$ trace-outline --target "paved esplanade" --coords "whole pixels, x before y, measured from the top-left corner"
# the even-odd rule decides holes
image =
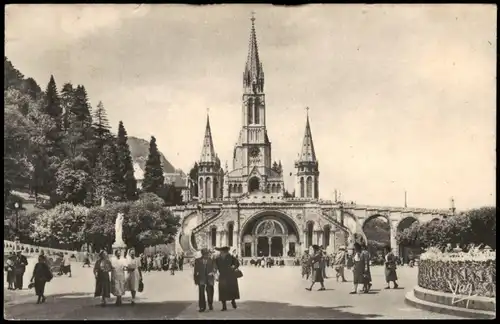
[[[55,320],[68,319],[165,319],[169,318],[188,319],[245,319],[299,318],[370,319],[410,319],[459,318],[424,311],[405,305],[404,294],[415,285],[417,268],[404,267],[399,269],[401,290],[384,290],[383,270],[380,266],[372,268],[373,290],[370,294],[349,295],[353,283],[338,283],[333,279],[326,279],[326,291],[306,291],[309,282],[300,278],[300,267],[266,268],[243,267],[244,276],[239,282],[242,299],[234,311],[230,306],[227,312],[220,312],[220,302],[214,302],[214,311],[198,313],[197,304],[197,290],[192,281],[192,269],[188,268],[171,276],[169,272],[152,272],[144,275],[145,289],[139,296],[135,306],[129,305],[130,293],[124,299],[124,305],[120,307],[111,304],[104,308],[100,307],[98,298],[92,298],[95,283],[91,268],[82,268],[80,263],[72,263],[73,278],[56,276],[46,289],[47,304],[37,305],[33,290],[28,290],[11,292],[4,288],[5,304],[5,318],[10,319],[51,319]],[[33,267],[29,267],[25,280],[29,279]],[[217,301],[217,288],[214,296]],[[331,275],[335,272],[329,268]],[[347,277],[350,281],[350,271]]]

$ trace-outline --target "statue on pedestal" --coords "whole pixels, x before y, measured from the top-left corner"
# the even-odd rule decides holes
[[[123,240],[123,224],[124,214],[122,213],[118,213],[115,224],[115,241],[112,246],[118,248],[123,248],[127,246]]]

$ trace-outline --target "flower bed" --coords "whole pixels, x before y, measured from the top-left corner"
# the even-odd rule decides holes
[[[496,255],[494,251],[489,251],[485,250],[466,253],[462,252],[444,253],[434,250],[422,254],[420,260],[418,267],[418,285],[423,288],[435,291],[438,291],[460,295],[487,297],[496,298]]]

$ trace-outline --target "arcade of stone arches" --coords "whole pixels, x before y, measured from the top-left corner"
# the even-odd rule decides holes
[[[333,225],[328,224],[319,229],[313,221],[307,221],[305,229],[300,230],[293,220],[287,216],[283,214],[272,213],[271,215],[264,215],[259,217],[255,217],[246,223],[242,228],[240,240],[240,251],[239,255],[243,257],[251,257],[266,256],[277,257],[281,256],[286,257],[292,257],[301,255],[304,250],[309,249],[314,243],[323,247],[323,248],[335,251],[339,247],[335,245],[344,245],[345,243],[352,243],[357,237],[365,242],[371,239],[363,232],[359,233],[355,232],[346,233],[336,241],[336,237],[340,232],[336,232]],[[234,222],[230,221],[224,228],[211,227],[209,232],[208,243],[209,247],[228,246],[233,249],[237,248],[238,237]],[[401,231],[407,228],[414,222],[419,220],[413,217],[407,217],[398,222],[397,228],[390,229],[391,235],[391,246],[394,242],[392,240],[395,235],[392,230]],[[396,253],[400,255],[407,254],[406,247],[397,247],[395,244]],[[375,215],[366,219],[361,226],[362,230],[370,220],[381,216]],[[348,242],[344,240],[348,238]]]
[[[268,256],[277,257],[281,256],[286,257],[293,257],[301,254],[303,250],[307,249],[314,244],[318,244],[326,248],[335,245],[333,229],[331,225],[326,225],[320,230],[316,229],[312,221],[307,222],[305,231],[300,231],[295,223],[289,218],[285,216],[270,215],[259,217],[248,222],[242,229],[240,246],[241,250],[240,252],[242,257],[249,257]],[[238,237],[235,229],[234,222],[229,222],[225,228],[221,229],[214,226],[210,228],[208,240],[209,247],[228,246],[236,249],[236,244]],[[305,245],[301,243],[305,241]]]

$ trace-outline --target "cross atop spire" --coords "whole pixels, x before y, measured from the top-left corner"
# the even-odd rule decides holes
[[[214,162],[214,164],[217,160],[217,154],[216,156],[212,138],[208,112],[208,107],[207,109],[207,118],[205,134],[203,144],[201,155],[200,162]]]
[[[306,122],[306,127],[304,136],[303,141],[301,153],[299,159],[301,161],[316,162],[316,157],[315,152],[310,125],[308,111],[309,113],[309,107],[306,108],[307,113]]]
[[[247,60],[243,77],[244,81],[244,85],[245,93],[262,93],[264,84],[264,75],[261,62],[259,57],[257,41],[255,27],[255,12],[252,12],[251,21],[251,30]]]

